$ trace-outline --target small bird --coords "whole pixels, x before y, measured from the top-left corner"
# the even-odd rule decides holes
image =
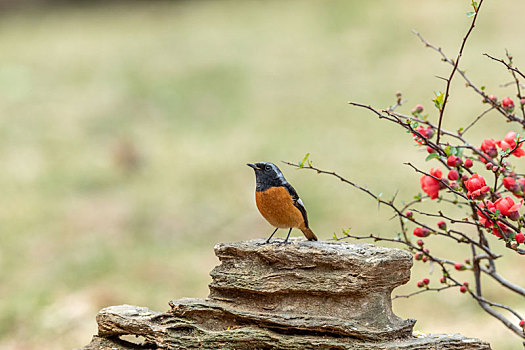
[[[309,227],[306,209],[302,201],[293,187],[287,182],[279,168],[275,164],[268,162],[253,163],[246,164],[254,169],[256,177],[256,189],[255,196],[257,208],[265,219],[276,228],[264,244],[268,244],[273,236],[279,228],[289,228],[288,235],[283,243],[288,243],[288,239],[293,228],[299,228],[309,241],[317,241],[317,237]]]

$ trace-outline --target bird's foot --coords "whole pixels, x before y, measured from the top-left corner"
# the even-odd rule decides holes
[[[278,242],[278,246],[292,244],[292,242],[287,240],[285,240],[281,242]]]

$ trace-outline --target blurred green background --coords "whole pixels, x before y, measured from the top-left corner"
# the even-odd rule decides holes
[[[315,165],[336,171],[386,197],[399,190],[399,198],[409,199],[419,191],[419,176],[401,163],[411,161],[424,167],[425,150],[416,147],[410,135],[363,110],[347,106],[348,99],[383,107],[393,104],[395,90],[402,90],[408,100],[405,111],[421,102],[433,121],[437,118],[431,102],[433,92],[444,88],[444,82],[434,77],[448,75],[449,69],[432,50],[426,49],[410,31],[414,28],[453,57],[470,22],[466,15],[470,1],[375,1],[192,1],[88,2],[0,8],[0,231],[0,349],[65,349],[86,345],[96,330],[95,313],[104,306],[129,303],[166,311],[170,299],[207,296],[210,270],[218,263],[212,248],[218,242],[266,237],[272,230],[254,208],[254,173],[244,163],[258,161],[299,161],[308,151]],[[381,209],[365,195],[332,179],[281,164],[283,172],[300,194],[309,212],[312,228],[321,239],[328,239],[349,226],[354,234],[394,235],[398,227],[387,209]],[[484,51],[502,57],[506,47],[513,53],[518,66],[525,67],[524,2],[487,0],[461,63],[473,80],[498,96],[515,96],[513,88],[499,86],[511,80],[505,69],[481,55]],[[429,293],[393,303],[397,315],[419,319],[415,329],[427,332],[456,332],[490,341],[495,349],[518,349],[520,340],[479,309],[473,300],[453,289],[437,295]],[[486,107],[457,77],[444,126],[452,130],[465,125]],[[491,113],[468,134],[475,145],[485,137],[502,138],[509,129],[519,130]],[[429,266],[416,263],[413,280],[394,293],[413,291],[417,280],[428,275],[436,286],[439,272],[429,275]],[[524,263],[508,252],[507,275],[518,282],[523,281]],[[463,260],[470,252],[436,240],[429,247]],[[525,313],[523,302],[487,285],[487,293]]]

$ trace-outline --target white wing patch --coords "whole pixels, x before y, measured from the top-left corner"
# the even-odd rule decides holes
[[[275,164],[268,162],[266,163],[271,166],[277,175],[282,185],[286,183],[286,181],[282,173],[277,167]]]
[[[299,198],[298,197],[297,203],[304,208],[305,208],[305,207],[301,199]]]

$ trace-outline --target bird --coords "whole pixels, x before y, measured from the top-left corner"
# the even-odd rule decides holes
[[[290,243],[288,240],[293,227],[300,229],[309,241],[318,241],[317,237],[309,227],[308,219],[306,209],[302,201],[294,188],[287,181],[279,168],[274,164],[270,162],[247,163],[247,165],[255,170],[256,182],[255,196],[257,208],[261,214],[275,229],[267,240],[262,244],[269,244],[271,239],[279,228],[289,228],[288,234],[283,244]]]

